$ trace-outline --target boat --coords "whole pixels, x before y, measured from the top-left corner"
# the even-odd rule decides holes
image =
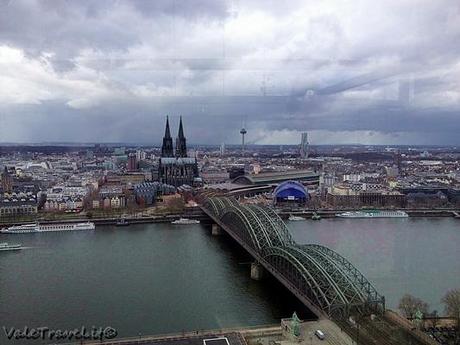
[[[347,218],[407,218],[408,216],[407,212],[401,211],[396,211],[376,210],[365,210],[361,211],[351,211],[338,214],[336,214],[336,217]]]
[[[116,226],[127,226],[131,224],[124,218],[121,218],[118,222],[117,220]]]
[[[313,212],[313,214],[311,218],[313,220],[321,220],[321,216],[319,215],[315,212]]]
[[[0,243],[0,251],[10,251],[19,250],[23,249],[21,244],[9,244],[5,242],[4,243]]]
[[[201,223],[200,222],[199,220],[195,220],[186,218],[181,218],[177,220],[171,222],[171,224],[180,225],[197,224]]]
[[[290,215],[288,219],[290,221],[304,221],[305,219],[305,218],[298,216]]]
[[[9,234],[19,234],[32,233],[51,232],[72,231],[91,230],[95,230],[95,224],[91,222],[86,222],[82,223],[71,223],[49,224],[43,224],[37,223],[12,226],[5,229],[0,230],[0,233]]]

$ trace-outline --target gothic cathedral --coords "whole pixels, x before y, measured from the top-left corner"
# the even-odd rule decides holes
[[[167,116],[165,132],[163,139],[158,174],[160,182],[178,187],[182,185],[193,185],[194,179],[198,177],[198,169],[196,157],[187,157],[186,139],[184,133],[182,121],[182,117],[180,117],[179,130],[175,145],[175,151],[173,145],[173,140],[170,133],[169,120]]]

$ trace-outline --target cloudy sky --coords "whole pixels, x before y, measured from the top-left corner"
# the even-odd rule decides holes
[[[165,115],[170,115],[173,132],[177,131],[178,116],[182,114],[189,143],[236,143],[240,141],[238,132],[244,121],[249,142],[261,144],[292,144],[300,142],[300,131],[309,131],[312,144],[358,143],[369,144],[460,144],[460,2],[456,0],[340,0],[336,1],[222,0],[96,0],[0,0],[0,142],[106,142],[159,143],[163,134]]]

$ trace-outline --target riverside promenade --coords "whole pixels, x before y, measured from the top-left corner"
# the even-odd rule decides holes
[[[94,216],[90,217],[85,214],[50,214],[42,213],[38,214],[34,217],[22,218],[10,218],[0,217],[0,227],[25,224],[37,221],[44,223],[70,223],[91,221],[98,225],[114,225],[123,217],[131,224],[162,223],[167,223],[180,218],[185,218],[196,219],[206,223],[209,219],[199,206],[194,207],[187,207],[182,212],[168,213],[147,213],[140,211],[136,213],[126,214],[116,214],[104,216]],[[324,208],[316,209],[276,209],[281,218],[286,219],[291,215],[296,215],[309,218],[316,214],[323,218],[335,218],[337,213],[349,211],[358,211],[362,209],[346,208],[348,209],[328,209]],[[441,209],[401,209],[399,210],[407,212],[410,217],[449,217],[460,218],[460,209],[445,208]],[[397,210],[395,209],[378,209],[381,210]]]
[[[298,325],[298,332],[294,332],[294,325],[291,318],[281,320],[280,324],[260,326],[197,331],[158,335],[149,335],[100,341],[79,341],[62,345],[148,345],[357,345],[367,345],[371,344],[380,345],[437,345],[435,341],[419,331],[413,330],[410,322],[402,318],[392,311],[388,311],[385,317],[386,321],[382,318],[374,320],[361,320],[358,327],[352,327],[344,319],[341,323],[326,319],[321,319],[300,321]],[[324,338],[320,339],[315,333],[318,329],[324,333]]]
[[[185,331],[178,333],[151,335],[142,335],[140,334],[136,337],[131,337],[99,341],[78,341],[62,344],[65,345],[74,345],[78,344],[93,345],[135,345],[133,344],[156,345],[250,345],[246,338],[258,337],[259,339],[266,336],[275,339],[281,339],[282,334],[280,325],[268,325],[242,328],[232,328],[208,330]]]
[[[300,336],[294,336],[290,327],[291,323],[291,319],[283,319],[279,325],[272,325],[213,330],[205,330],[173,334],[146,336],[133,337],[115,340],[79,342],[65,344],[69,345],[83,344],[88,345],[160,345],[296,345],[300,344],[311,345],[353,345],[354,343],[347,333],[343,331],[330,320],[317,320],[301,322],[299,326],[300,328]],[[325,339],[321,340],[313,334],[318,329],[322,329],[326,335]]]

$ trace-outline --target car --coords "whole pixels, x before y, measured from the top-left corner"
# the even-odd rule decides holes
[[[316,335],[318,339],[323,340],[325,339],[325,335],[322,331],[318,329],[318,330],[315,331],[315,335]]]

